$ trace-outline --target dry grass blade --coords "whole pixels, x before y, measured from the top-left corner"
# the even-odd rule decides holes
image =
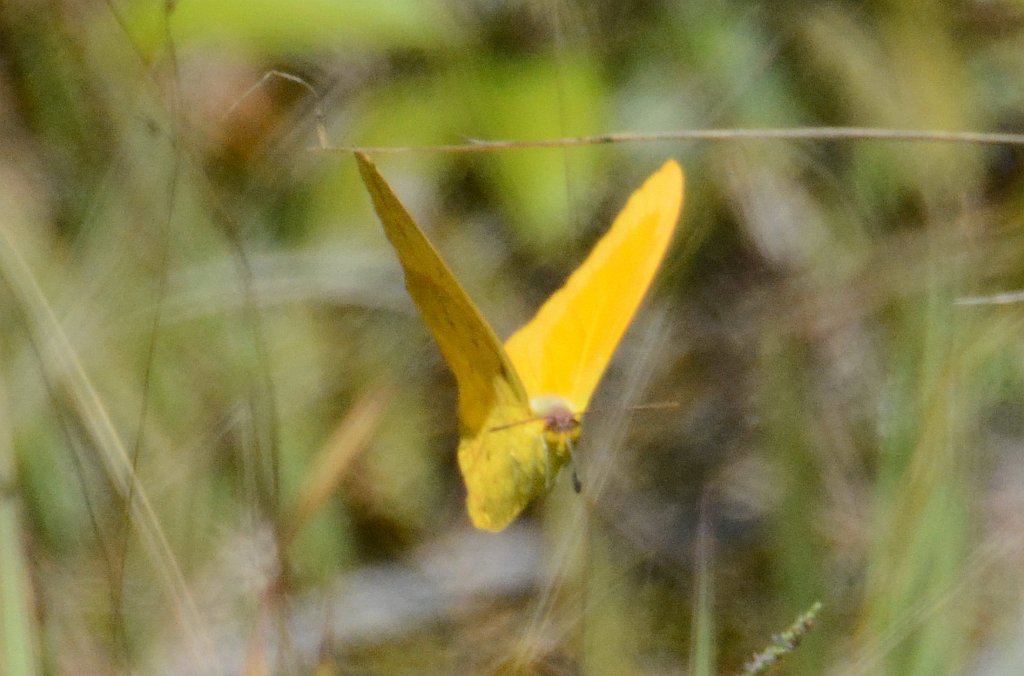
[[[599,135],[529,140],[472,140],[468,143],[426,146],[334,146],[321,144],[317,150],[348,153],[378,154],[431,153],[476,153],[518,149],[563,148],[621,143],[647,143],[671,141],[797,140],[869,140],[893,142],[931,142],[976,145],[1002,145],[1015,146],[1024,145],[1024,135],[1011,133],[993,133],[931,129],[910,129],[855,127],[799,127],[795,128],[760,128],[690,129],[644,133],[618,132]]]
[[[38,629],[35,615],[31,607],[32,594],[26,556],[22,545],[23,537],[19,506],[14,490],[15,472],[14,450],[11,437],[11,427],[7,419],[5,388],[0,380],[0,673],[17,676],[40,673]]]
[[[302,488],[299,493],[296,506],[286,529],[286,542],[290,542],[314,514],[316,514],[336,489],[354,460],[361,454],[377,428],[392,397],[392,385],[384,385],[376,388],[357,402],[332,434],[312,463]]]
[[[138,529],[144,548],[164,587],[182,631],[198,665],[210,666],[212,651],[200,629],[205,625],[193,600],[175,556],[145,490],[134,471],[127,450],[104,405],[53,311],[27,262],[21,255],[10,230],[0,227],[0,274],[19,304],[29,325],[28,329],[37,344],[42,368],[52,382],[59,383],[76,411],[112,486],[123,499],[133,494],[129,507],[133,523]]]

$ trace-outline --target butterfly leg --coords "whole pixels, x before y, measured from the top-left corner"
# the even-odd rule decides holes
[[[552,465],[552,453],[551,448],[547,440],[543,439],[544,451],[545,484],[545,490],[552,488],[554,478],[551,471]]]
[[[573,490],[576,494],[580,494],[582,490],[582,483],[579,476],[575,462],[575,458],[573,450],[573,440],[568,436],[565,441],[568,452],[569,461],[571,472],[571,478]]]

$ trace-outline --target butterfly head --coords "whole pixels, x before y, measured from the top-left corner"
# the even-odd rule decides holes
[[[530,402],[532,410],[544,423],[544,434],[547,441],[553,448],[564,448],[573,444],[578,440],[581,432],[581,426],[579,418],[574,406],[564,398],[552,395],[533,397]]]

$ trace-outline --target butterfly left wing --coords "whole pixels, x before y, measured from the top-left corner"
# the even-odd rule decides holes
[[[523,409],[529,418],[528,400],[514,368],[509,361],[499,340],[435,249],[373,164],[364,154],[355,154],[361,175],[389,240],[397,253],[404,272],[406,286],[456,379],[459,392],[459,419],[469,433],[479,433],[500,398],[503,405]]]
[[[542,423],[528,422],[533,416],[525,390],[499,339],[381,174],[365,155],[355,154],[361,175],[388,237],[402,264],[407,288],[456,379],[458,387],[460,438],[458,461],[468,490],[467,507],[474,526],[490,530],[501,530],[548,485],[564,458],[544,444]]]
[[[467,488],[467,509],[473,523],[477,528],[499,532],[512,522],[532,500],[544,494],[552,484],[560,469],[568,460],[568,452],[565,445],[547,444],[543,421],[522,417],[521,409],[503,410],[500,405],[493,410],[492,424],[474,436],[465,436],[459,441],[458,460]]]

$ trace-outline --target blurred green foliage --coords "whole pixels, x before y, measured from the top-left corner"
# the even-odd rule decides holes
[[[1018,131],[1024,123],[1024,10],[1018,2],[518,2],[11,2],[0,9],[0,615],[0,673],[568,673],[732,673],[817,600],[824,604],[814,628],[782,662],[785,673],[1020,674],[1024,461],[1024,304],[971,301],[1024,286],[1023,165],[1019,147],[859,140],[667,142],[453,153],[428,148],[483,139],[535,140],[609,133],[720,127],[860,126],[981,131]],[[456,467],[453,382],[403,292],[400,273],[347,153],[318,148],[317,111],[333,146],[428,147],[375,159],[498,331],[507,336],[569,274],[633,188],[668,155],[687,168],[687,198],[679,240],[598,396],[576,459],[585,490],[577,497],[564,479],[506,535],[469,534]],[[679,400],[675,410],[630,410],[631,404]]]

